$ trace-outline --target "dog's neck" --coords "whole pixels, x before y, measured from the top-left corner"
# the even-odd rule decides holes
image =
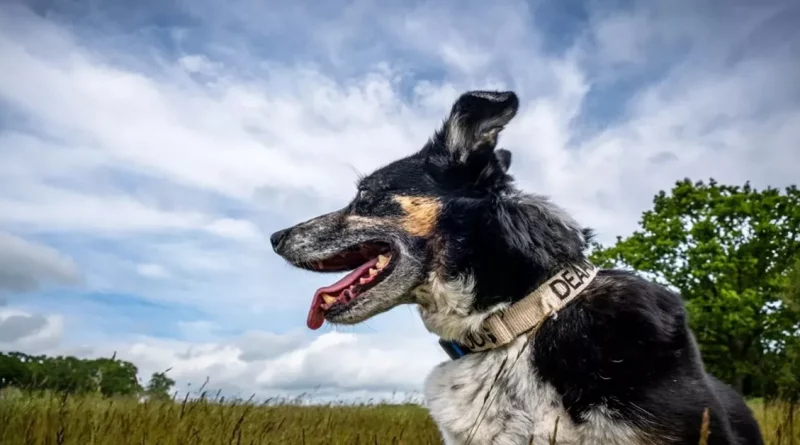
[[[566,213],[543,197],[511,191],[499,197],[479,200],[460,199],[455,201],[466,209],[445,218],[440,223],[443,228],[436,243],[446,247],[434,266],[440,275],[439,280],[454,285],[459,281],[471,285],[470,292],[473,298],[469,306],[470,312],[489,312],[499,305],[514,303],[530,293],[566,265],[578,263],[585,260],[585,250],[591,237],[591,231],[584,229]]]
[[[456,202],[462,210],[438,222],[445,228],[435,241],[437,245],[446,246],[433,258],[431,271],[426,283],[415,290],[415,300],[419,305],[421,317],[427,329],[444,340],[465,341],[468,335],[480,331],[484,322],[495,313],[503,311],[525,298],[566,267],[587,262],[584,252],[591,234],[582,228],[568,215],[542,197],[517,193],[511,193],[497,199],[472,200],[459,198]],[[493,213],[494,218],[485,218]]]
[[[587,260],[583,259],[564,266],[547,276],[533,291],[511,303],[497,304],[488,311],[469,313],[469,309],[461,306],[467,306],[469,302],[469,293],[475,286],[467,280],[443,282],[433,275],[429,285],[420,287],[417,292],[417,299],[420,304],[420,313],[427,328],[440,336],[440,343],[447,353],[454,359],[466,354],[505,346],[519,336],[527,334],[537,329],[546,318],[555,313],[580,294],[593,281],[598,269]]]

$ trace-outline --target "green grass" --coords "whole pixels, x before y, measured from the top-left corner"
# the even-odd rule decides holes
[[[29,395],[18,393],[0,394],[0,445],[112,445],[243,444],[441,444],[438,431],[425,410],[417,405],[301,406],[289,403],[267,404],[243,403],[219,403],[203,399],[185,402],[140,402],[130,398],[110,399],[92,395],[67,397],[49,394]],[[783,405],[768,405],[755,401],[752,406],[761,423],[769,445],[800,445],[800,412],[795,412],[793,426],[789,423],[788,408]]]

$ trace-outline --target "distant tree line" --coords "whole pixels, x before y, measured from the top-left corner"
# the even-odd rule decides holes
[[[146,387],[141,386],[137,377],[138,369],[134,364],[116,358],[82,359],[70,356],[49,357],[42,355],[30,355],[18,352],[0,353],[0,388],[11,387],[35,391],[40,390],[74,394],[80,394],[94,392],[107,396],[146,396],[152,398],[169,398],[171,389],[175,382],[163,372],[153,373]]]

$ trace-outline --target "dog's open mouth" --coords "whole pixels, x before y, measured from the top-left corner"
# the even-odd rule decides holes
[[[389,244],[381,242],[367,242],[347,249],[327,259],[315,262],[312,266],[313,270],[321,272],[337,272],[351,270],[348,274],[332,285],[318,289],[315,294],[308,314],[307,325],[310,329],[316,330],[322,326],[326,314],[340,313],[346,311],[355,300],[389,276],[394,265],[392,249]]]

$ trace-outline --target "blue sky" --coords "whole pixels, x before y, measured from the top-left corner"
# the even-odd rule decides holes
[[[796,181],[800,155],[800,69],[800,8],[794,2],[590,1],[345,2],[183,1],[101,2],[3,1],[0,10],[0,350],[118,356],[136,362],[143,375],[170,367],[181,386],[206,380],[232,393],[274,395],[314,389],[323,395],[378,396],[417,389],[431,366],[445,358],[410,307],[401,307],[356,327],[306,331],[303,321],[314,290],[330,279],[290,268],[272,253],[266,240],[272,231],[345,204],[354,191],[355,176],[418,149],[443,119],[454,97],[469,88],[510,88],[521,96],[521,109],[500,142],[514,153],[513,172],[525,189],[549,195],[607,242],[631,232],[655,193],[684,177],[779,187]]]

